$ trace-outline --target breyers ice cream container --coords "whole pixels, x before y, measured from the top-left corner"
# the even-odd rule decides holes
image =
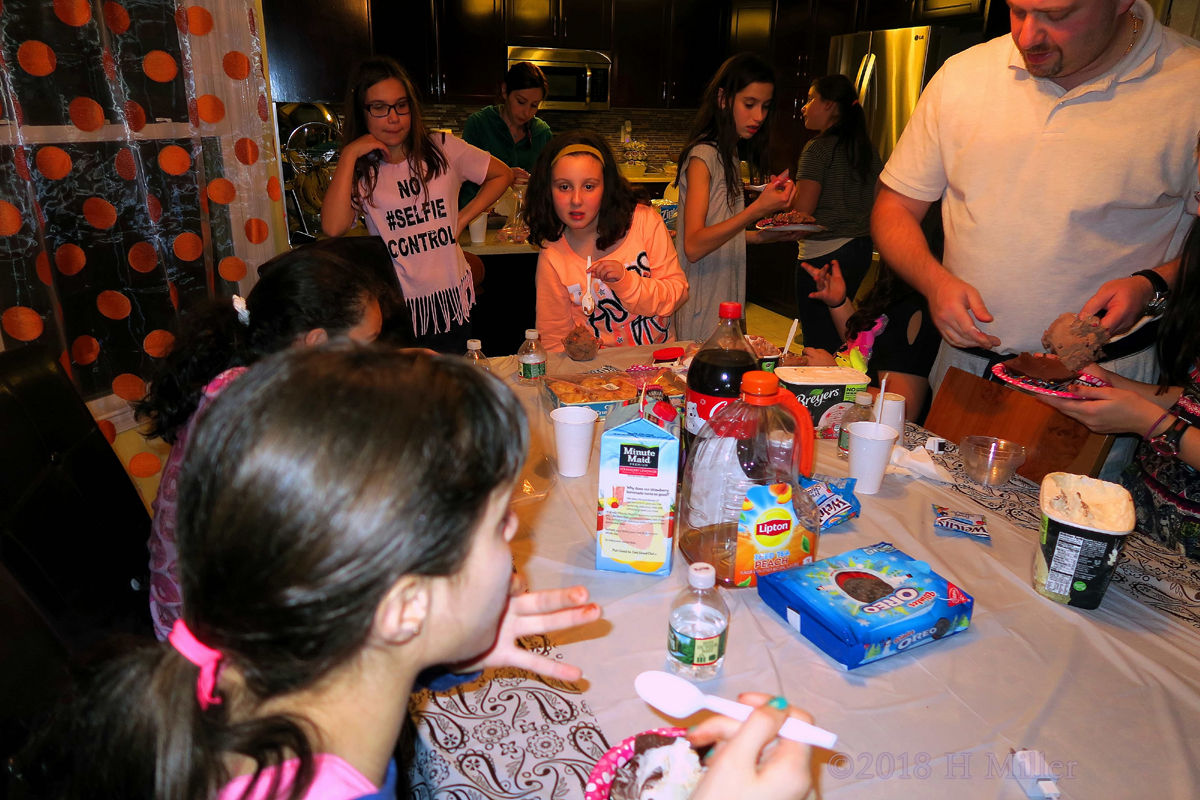
[[[1137,522],[1133,502],[1127,490],[1118,485],[1078,475],[1059,472],[1047,474],[1041,484],[1040,501],[1042,516],[1039,547],[1035,554],[1034,573],[1034,588],[1042,595],[1057,602],[1084,609],[1094,609],[1099,606],[1112,577],[1126,538]]]
[[[838,424],[843,413],[851,407],[859,391],[865,391],[870,382],[867,374],[848,367],[778,367],[775,371],[782,385],[796,396],[799,402],[806,406],[813,421],[819,438],[835,438]]]

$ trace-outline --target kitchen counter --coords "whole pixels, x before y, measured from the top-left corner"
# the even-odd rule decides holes
[[[488,228],[485,241],[481,243],[473,243],[470,237],[469,230],[465,230],[458,238],[458,243],[464,252],[480,256],[493,255],[536,254],[539,249],[527,243],[500,242],[496,240],[497,229]]]

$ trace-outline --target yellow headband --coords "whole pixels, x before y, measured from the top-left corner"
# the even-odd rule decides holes
[[[555,156],[551,163],[552,166],[565,156],[576,154],[585,153],[594,156],[603,164],[605,163],[604,157],[598,149],[585,144],[573,144],[565,147]]]

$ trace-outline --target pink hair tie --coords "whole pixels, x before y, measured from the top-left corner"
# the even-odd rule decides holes
[[[215,694],[220,661],[223,655],[217,650],[209,648],[197,640],[182,619],[177,619],[168,638],[174,648],[190,662],[197,666],[199,670],[196,687],[197,698],[202,710],[207,710],[210,705],[222,703],[222,699]]]

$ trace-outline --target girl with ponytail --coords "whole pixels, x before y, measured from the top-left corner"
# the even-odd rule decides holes
[[[196,425],[180,483],[178,539],[185,608],[167,643],[149,644],[96,670],[87,688],[21,758],[18,769],[32,796],[196,800],[335,800],[395,796],[398,766],[392,758],[414,684],[428,669],[451,663],[462,671],[509,665],[566,681],[578,680],[580,669],[517,647],[516,639],[595,621],[601,615],[583,587],[510,595],[510,543],[518,523],[508,504],[529,443],[525,412],[503,383],[459,358],[346,346],[291,350],[263,360],[223,391]],[[759,708],[744,725],[715,716],[688,734],[697,747],[738,739],[714,760],[692,800],[748,796],[769,800],[799,800],[810,792],[810,748],[782,740],[762,756],[788,716],[812,720],[781,698],[741,695]]]
[[[837,260],[845,283],[846,295],[853,299],[872,262],[873,246],[870,236],[870,217],[877,179],[882,170],[881,157],[869,137],[865,117],[852,80],[837,73],[813,80],[804,109],[805,127],[818,135],[806,144],[799,161],[793,209],[813,216],[827,230],[807,236],[800,244],[799,259],[820,271]],[[797,269],[798,314],[805,346],[834,351],[841,347],[841,339],[824,303],[813,295],[818,289],[808,271]]]

